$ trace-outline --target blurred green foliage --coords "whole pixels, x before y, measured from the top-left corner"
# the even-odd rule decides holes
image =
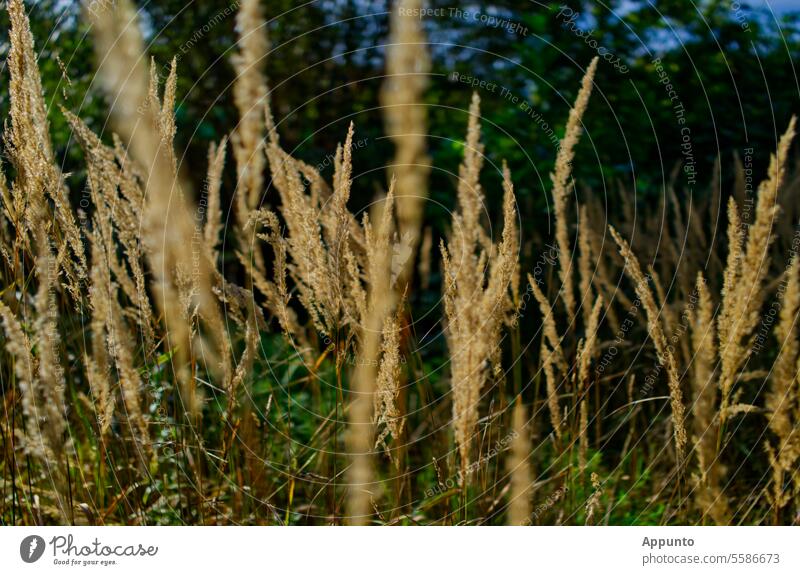
[[[719,0],[688,3],[683,0],[663,0],[655,4],[630,0],[547,2],[512,0],[459,4],[431,0],[426,6],[439,12],[423,19],[434,61],[428,94],[432,158],[431,217],[439,220],[436,205],[451,207],[472,85],[454,79],[454,72],[494,87],[477,89],[482,98],[483,128],[487,154],[486,190],[489,197],[498,192],[501,159],[510,164],[524,215],[532,216],[544,209],[556,147],[586,64],[598,53],[603,57],[575,166],[579,181],[605,194],[620,183],[640,197],[659,195],[681,158],[682,126],[689,128],[699,187],[711,180],[711,165],[718,156],[728,168],[734,151],[753,146],[757,168],[763,166],[796,105],[800,91],[794,65],[800,46],[797,15],[774,16],[764,10]],[[393,147],[384,137],[379,98],[388,32],[390,3],[386,0],[319,0],[299,5],[291,0],[264,1],[272,47],[264,66],[269,76],[273,106],[285,147],[312,164],[320,165],[343,138],[351,119],[365,145],[356,151],[355,202],[366,203],[385,184]],[[179,71],[179,145],[186,174],[200,187],[205,173],[207,145],[228,133],[238,122],[231,95],[237,0],[137,0],[149,48],[161,76],[166,77],[171,58],[177,58]],[[70,134],[58,106],[75,110],[99,132],[105,129],[105,107],[93,80],[94,61],[89,30],[78,1],[43,0],[29,4],[56,146],[65,156],[65,170],[80,175],[80,153],[69,144]],[[677,96],[672,102],[652,63],[659,57]],[[0,57],[6,62],[8,15],[0,12]],[[677,124],[674,106],[677,100],[685,108],[686,125]],[[0,113],[6,116],[9,94],[0,90]],[[333,169],[328,165],[322,171],[329,178]],[[67,83],[58,60],[70,76]]]

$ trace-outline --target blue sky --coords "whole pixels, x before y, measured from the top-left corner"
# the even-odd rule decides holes
[[[774,12],[779,13],[784,13],[790,11],[800,11],[800,0],[758,0],[752,3],[755,7],[760,4],[765,5],[769,5]]]

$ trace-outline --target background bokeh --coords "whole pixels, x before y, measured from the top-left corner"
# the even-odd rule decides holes
[[[463,151],[452,135],[462,133],[472,86],[462,78],[474,78],[494,88],[481,88],[484,137],[490,162],[508,161],[515,179],[519,201],[533,215],[547,209],[545,196],[557,144],[586,64],[598,53],[611,55],[597,73],[598,96],[585,117],[586,132],[574,170],[579,181],[604,191],[621,182],[641,200],[659,197],[681,155],[679,129],[670,100],[652,62],[659,57],[685,109],[686,124],[691,130],[699,191],[711,180],[714,160],[721,160],[723,181],[733,180],[733,154],[754,147],[754,169],[763,169],[797,101],[798,87],[795,64],[800,48],[800,8],[793,0],[754,2],[663,0],[656,2],[544,2],[521,0],[458,4],[435,0],[426,5],[437,13],[422,19],[432,47],[433,66],[428,93],[430,128],[429,147],[434,166],[430,205],[452,205],[456,167]],[[388,1],[330,0],[299,3],[286,0],[271,0],[265,4],[272,46],[267,63],[273,107],[286,148],[314,165],[320,164],[342,139],[350,120],[355,121],[358,137],[367,141],[357,152],[355,201],[367,202],[384,183],[393,146],[385,139],[379,101],[388,31]],[[220,140],[237,121],[231,90],[234,74],[230,61],[235,43],[236,0],[138,0],[138,5],[156,67],[165,78],[171,58],[178,58],[178,136],[186,172],[199,186],[204,176],[208,143]],[[64,152],[71,135],[58,105],[76,111],[100,132],[105,124],[105,105],[94,79],[94,63],[88,28],[77,1],[44,0],[30,4],[30,18],[37,44],[55,145]],[[0,60],[8,52],[6,11],[0,12]],[[0,90],[0,115],[8,112],[8,93]],[[65,166],[80,178],[80,164]],[[499,185],[486,185],[487,194],[500,189]],[[499,184],[498,169],[487,177]],[[74,149],[65,162],[80,156]]]

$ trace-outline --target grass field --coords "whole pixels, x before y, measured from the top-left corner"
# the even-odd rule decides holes
[[[741,165],[732,190],[715,180],[688,206],[677,197],[690,168],[675,173],[658,205],[617,186],[604,198],[572,179],[575,152],[601,60],[589,61],[559,144],[547,190],[551,220],[535,223],[515,199],[515,175],[504,165],[485,164],[479,94],[465,104],[464,122],[451,135],[464,149],[446,230],[436,230],[426,218],[430,183],[424,74],[430,63],[419,19],[393,14],[382,101],[385,129],[396,155],[386,169],[387,183],[369,206],[352,206],[351,189],[359,173],[357,120],[331,155],[335,171],[330,180],[283,148],[269,103],[264,18],[258,1],[242,0],[237,17],[234,97],[240,120],[208,153],[206,185],[192,190],[174,145],[177,65],[163,84],[152,72],[132,6],[125,0],[86,11],[96,30],[97,79],[108,97],[111,128],[98,135],[71,110],[60,109],[81,151],[85,174],[63,174],[50,135],[33,38],[22,0],[9,0],[11,46],[5,76],[12,107],[4,121],[0,229],[0,385],[2,389],[0,523],[20,525],[301,524],[734,525],[800,523],[800,338],[800,263],[797,258],[800,176],[791,160],[794,118],[777,142],[768,171],[758,174]],[[502,190],[483,190],[487,171],[502,179]],[[225,169],[235,171],[235,188],[226,187]]]

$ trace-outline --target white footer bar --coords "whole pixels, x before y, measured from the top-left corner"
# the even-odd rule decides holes
[[[256,573],[335,573],[382,575],[428,573],[552,573],[585,571],[589,573],[716,573],[727,575],[732,572],[759,574],[800,573],[800,527],[739,527],[723,528],[695,527],[401,527],[341,528],[319,527],[0,527],[0,573],[86,572],[124,574],[198,572],[232,575],[242,569],[257,569]]]

